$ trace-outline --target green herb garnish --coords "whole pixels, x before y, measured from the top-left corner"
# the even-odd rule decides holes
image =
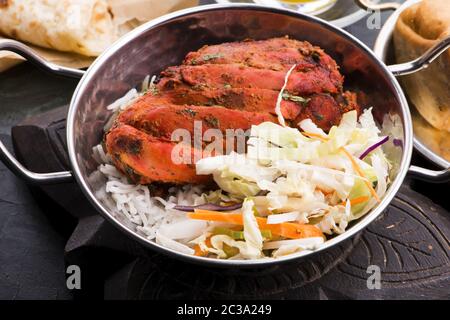
[[[222,58],[224,55],[222,53],[218,53],[216,54],[207,54],[202,57],[203,61],[207,61],[215,59]]]
[[[197,115],[197,111],[194,110],[190,108],[185,108],[185,109],[177,111],[178,114],[183,114],[187,115],[191,117],[195,117]]]
[[[230,237],[235,240],[244,240],[244,235],[243,231],[236,231],[228,228],[220,227],[216,227],[213,232],[214,235],[226,235]]]
[[[315,52],[312,52],[311,56],[313,60],[317,63],[320,63],[320,58],[321,60],[320,54],[318,52],[314,51]]]
[[[157,87],[155,87],[157,86],[153,84],[148,88],[147,92],[148,90],[153,96],[154,94],[154,96],[159,94],[159,91]]]
[[[313,112],[313,116],[317,119],[315,120],[321,121],[325,118],[324,117],[323,115],[316,112]]]
[[[310,100],[309,98],[305,98],[300,96],[293,95],[286,92],[285,91],[282,95],[282,98],[285,100],[293,101],[293,102],[305,104],[309,102]]]
[[[212,116],[209,116],[204,119],[207,125],[210,127],[214,128],[218,128],[219,126],[219,120],[216,118]]]

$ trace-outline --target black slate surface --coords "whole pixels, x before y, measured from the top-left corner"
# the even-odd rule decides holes
[[[63,255],[64,245],[68,235],[59,233],[60,228],[50,222],[56,220],[51,217],[61,213],[61,210],[51,205],[41,208],[29,188],[25,185],[0,163],[0,299],[70,299],[71,295],[65,287],[65,279]],[[2,142],[6,140],[4,135],[0,135]]]

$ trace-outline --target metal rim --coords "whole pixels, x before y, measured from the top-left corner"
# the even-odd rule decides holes
[[[357,10],[345,16],[332,20],[325,20],[340,28],[344,28],[349,26],[357,22],[369,14],[367,11],[360,8]],[[313,13],[302,13],[307,14],[315,16],[320,18],[320,15],[326,12],[332,8],[332,7],[325,10]],[[232,1],[226,0],[215,0],[216,3],[222,4],[226,3],[229,4],[235,4],[237,3]],[[275,8],[283,8],[281,3]],[[375,4],[381,0],[373,0]],[[297,10],[292,10],[295,11]]]
[[[157,251],[188,262],[205,265],[220,267],[261,267],[291,261],[314,254],[327,249],[351,237],[362,230],[383,212],[398,191],[407,173],[412,154],[412,139],[411,116],[403,93],[396,79],[365,44],[347,32],[339,29],[327,22],[320,19],[285,9],[276,9],[264,6],[247,4],[221,5],[216,4],[187,9],[166,15],[142,25],[120,39],[95,60],[79,83],[71,100],[67,121],[67,140],[69,157],[75,178],[86,196],[99,212],[116,227],[135,240]],[[324,26],[349,39],[368,55],[383,71],[387,77],[391,80],[400,103],[404,118],[403,123],[405,137],[403,154],[398,174],[379,205],[344,233],[327,241],[318,249],[305,254],[299,253],[276,259],[250,260],[220,260],[193,256],[181,253],[162,246],[153,241],[147,239],[118,222],[113,216],[93,194],[82,175],[77,161],[74,140],[74,121],[78,103],[92,77],[96,72],[118,49],[123,47],[130,41],[144,33],[147,29],[156,27],[160,24],[167,21],[194,13],[213,11],[222,9],[233,10],[254,10],[274,12],[306,20]]]
[[[344,28],[349,26],[359,21],[365,17],[369,14],[369,12],[365,10],[360,8],[360,9],[348,15],[334,20],[330,20],[329,23],[333,24],[335,26],[340,28]],[[374,0],[374,3],[377,3],[381,0]]]
[[[349,26],[359,21],[368,15],[368,12],[363,10],[364,9],[360,9],[351,14],[338,19],[328,21],[335,26],[340,28],[344,28]]]
[[[392,36],[395,25],[401,13],[407,8],[422,1],[423,0],[409,0],[404,3],[391,15],[383,26],[375,42],[374,48],[374,52],[376,56],[384,62],[386,62],[387,49],[392,39]],[[433,151],[429,148],[422,142],[418,138],[414,136],[413,140],[415,149],[426,158],[438,166],[442,168],[450,168],[450,161],[448,161]]]

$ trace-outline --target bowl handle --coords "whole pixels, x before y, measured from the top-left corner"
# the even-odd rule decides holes
[[[7,149],[4,144],[0,140],[0,160],[15,174],[20,178],[31,184],[41,185],[48,184],[53,184],[71,182],[73,179],[71,171],[65,171],[50,173],[36,173],[29,170],[24,167]]]
[[[21,42],[9,39],[0,39],[0,51],[4,50],[13,52],[21,56],[34,65],[44,71],[49,72],[53,74],[71,78],[80,78],[84,75],[85,71],[77,69],[60,66],[47,61],[34,52],[33,50]]]
[[[394,10],[398,9],[401,5],[400,3],[392,2],[377,4],[378,3],[373,3],[369,0],[355,0],[355,3],[361,8],[367,11],[369,10],[372,11],[387,11]]]
[[[448,36],[439,42],[431,48],[420,57],[412,61],[404,63],[392,65],[388,66],[388,69],[396,76],[408,75],[427,68],[430,64],[450,47],[450,36]]]
[[[68,171],[49,173],[36,173],[27,169],[12,155],[0,140],[0,160],[15,174],[29,183],[34,184],[52,184],[68,182],[72,181],[72,174]],[[47,61],[35,53],[32,49],[20,42],[8,39],[0,39],[0,51],[4,50],[11,51],[23,57],[36,66],[41,69],[56,75],[73,78],[80,78],[84,75],[84,71],[60,66],[54,64]]]
[[[420,180],[432,183],[443,183],[450,182],[450,168],[440,171],[431,170],[416,166],[412,165],[409,169],[408,171],[408,175],[419,180]]]

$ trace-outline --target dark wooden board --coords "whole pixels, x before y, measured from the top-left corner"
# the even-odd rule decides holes
[[[73,184],[62,188],[44,188],[45,192],[67,210],[68,214],[80,219],[67,244],[65,250],[66,264],[78,264],[84,271],[83,280],[87,285],[84,292],[76,292],[80,298],[93,297],[143,299],[211,298],[216,299],[236,298],[249,299],[257,298],[322,299],[423,299],[450,298],[450,262],[449,257],[450,213],[425,196],[419,194],[411,189],[410,181],[406,181],[399,194],[382,216],[354,239],[303,262],[298,262],[262,270],[226,270],[194,266],[151,252],[123,235],[96,213],[83,197],[77,186]],[[64,131],[64,117],[66,110],[61,108],[27,120],[13,128],[13,139],[16,153],[30,169],[45,172],[68,169]],[[366,281],[369,275],[366,270],[372,264],[381,268],[381,290],[368,290]],[[23,142],[31,134],[45,153]]]

